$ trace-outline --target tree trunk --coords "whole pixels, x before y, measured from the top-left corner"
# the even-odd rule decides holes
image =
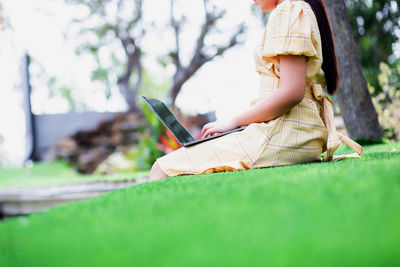
[[[190,63],[188,67],[184,68],[178,68],[173,78],[173,84],[170,91],[171,105],[175,106],[176,99],[184,84],[186,82],[206,63],[212,59],[210,58],[195,56]]]
[[[136,101],[137,91],[139,91],[131,87],[128,81],[124,82],[120,82],[119,85],[121,87],[123,94],[124,98],[128,105],[128,111],[131,112],[137,111],[138,109]]]
[[[129,112],[134,112],[138,110],[138,107],[136,101],[136,97],[139,90],[142,84],[142,80],[143,70],[141,60],[142,52],[140,48],[136,45],[135,40],[131,38],[125,39],[120,39],[125,51],[127,58],[127,62],[126,69],[122,76],[118,78],[118,83],[120,87],[122,93],[128,105]],[[137,79],[134,85],[131,85],[131,78],[135,69],[137,74]],[[128,46],[131,45],[135,47],[134,53],[128,51]]]
[[[24,111],[25,115],[26,137],[26,149],[24,157],[24,163],[29,160],[39,161],[40,159],[37,149],[37,145],[36,128],[35,119],[34,115],[32,111],[31,100],[31,94],[30,73],[29,69],[30,61],[30,57],[27,53],[23,57],[21,64],[22,87],[24,96],[23,103]]]
[[[175,106],[176,99],[183,85],[187,80],[187,78],[185,78],[185,71],[182,67],[181,69],[177,70],[173,78],[173,82],[172,86],[170,90],[170,101],[171,106]]]
[[[372,102],[365,77],[363,74],[358,56],[349,18],[344,0],[325,0],[327,9],[334,35],[337,59],[338,58],[341,81],[340,87],[337,94],[337,98],[346,127],[350,137],[357,139],[377,139],[382,138],[383,132],[379,124],[377,114]]]

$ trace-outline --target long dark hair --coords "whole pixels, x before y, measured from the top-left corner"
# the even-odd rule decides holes
[[[337,90],[339,86],[339,77],[338,64],[336,56],[332,30],[328,17],[325,5],[324,0],[305,0],[312,8],[317,20],[322,42],[322,47],[323,59],[322,70],[324,71],[327,84],[327,89],[329,94],[333,95]]]

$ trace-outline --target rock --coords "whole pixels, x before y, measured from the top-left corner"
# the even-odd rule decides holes
[[[93,172],[99,164],[107,158],[113,151],[113,149],[108,148],[104,146],[100,146],[90,149],[86,150],[80,153],[77,160],[78,172],[88,174]]]

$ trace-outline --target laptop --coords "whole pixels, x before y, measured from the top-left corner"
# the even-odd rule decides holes
[[[187,147],[206,141],[220,137],[225,135],[231,133],[243,130],[246,127],[237,128],[229,131],[223,132],[213,136],[209,136],[209,137],[196,140],[182,124],[177,118],[164,103],[159,100],[152,98],[141,96],[141,97],[148,106],[156,115],[159,119],[172,134],[183,147]]]

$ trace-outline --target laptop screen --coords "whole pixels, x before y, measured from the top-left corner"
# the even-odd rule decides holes
[[[186,129],[179,121],[176,117],[168,108],[164,103],[156,99],[146,97],[142,95],[142,98],[149,107],[157,116],[161,121],[170,131],[178,141],[183,144],[190,142],[195,140],[191,135]]]

